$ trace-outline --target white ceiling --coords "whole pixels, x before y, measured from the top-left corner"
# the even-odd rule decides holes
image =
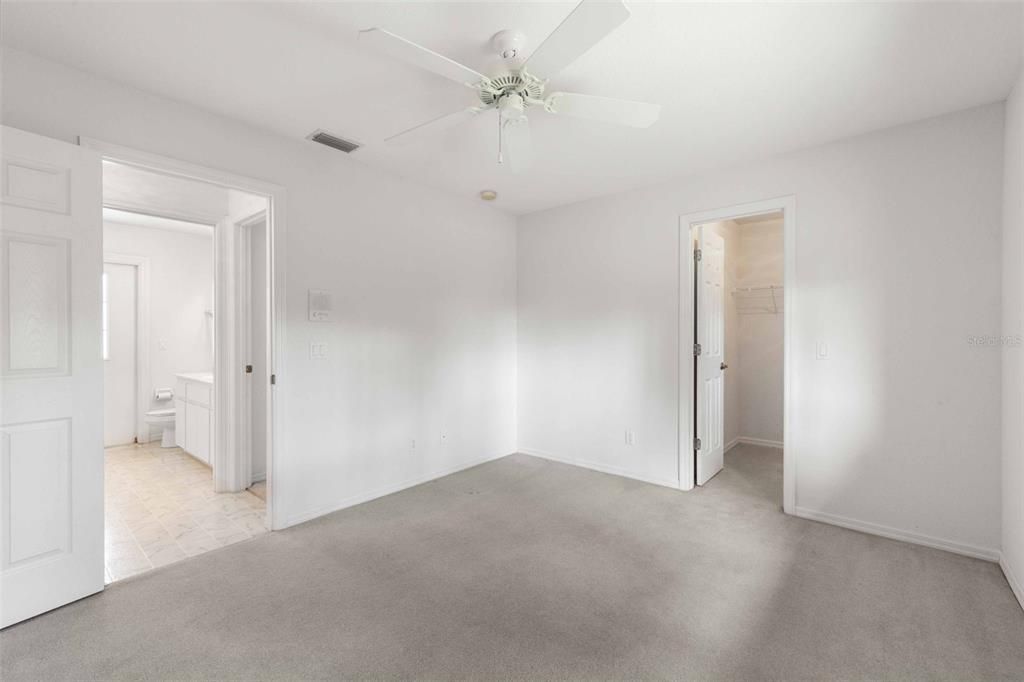
[[[3,2],[2,39],[6,44],[247,122],[300,141],[317,127],[366,144],[352,158],[470,198],[486,187],[499,191],[498,208],[523,213],[623,190],[672,177],[1004,99],[1017,69],[1022,9],[1018,3],[743,4],[631,3],[632,18],[549,84],[554,89],[662,103],[662,119],[647,131],[531,113],[537,159],[533,172],[518,177],[496,164],[494,119],[482,116],[434,140],[409,147],[383,147],[381,139],[428,119],[473,103],[472,90],[362,50],[355,42],[357,29],[379,25],[487,73],[499,65],[486,46],[489,37],[502,28],[516,28],[528,34],[527,53],[572,9],[574,2],[511,3],[482,1],[473,3],[232,3]]]
[[[122,224],[132,227],[141,227],[208,236],[212,238],[214,226],[192,222],[109,208],[103,208],[103,220],[105,224],[110,223]]]
[[[144,170],[128,165],[110,162],[103,162],[103,198],[105,208],[207,225],[214,225],[229,213],[230,190],[211,184]]]

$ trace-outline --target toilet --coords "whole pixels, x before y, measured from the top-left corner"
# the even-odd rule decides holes
[[[161,447],[168,448],[175,446],[175,432],[176,412],[175,408],[167,408],[163,409],[153,410],[146,413],[144,421],[148,424],[150,428],[162,428]]]

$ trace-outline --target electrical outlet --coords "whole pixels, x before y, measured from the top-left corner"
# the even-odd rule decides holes
[[[446,445],[447,439],[447,434],[445,433],[441,433],[439,439],[440,444],[442,445]]]
[[[416,449],[416,441],[414,438],[411,442],[411,449],[414,450]]]
[[[823,360],[828,359],[829,355],[829,348],[828,343],[823,341],[818,341],[816,347],[816,360]]]
[[[325,359],[328,355],[328,344],[323,342],[310,342],[310,359]]]
[[[635,432],[631,430],[626,430],[625,435],[625,441],[626,445],[632,446],[636,444]]]

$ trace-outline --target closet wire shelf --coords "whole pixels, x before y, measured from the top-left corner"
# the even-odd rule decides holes
[[[732,294],[736,303],[736,310],[738,314],[778,314],[782,312],[784,302],[783,285],[771,285],[733,288]]]

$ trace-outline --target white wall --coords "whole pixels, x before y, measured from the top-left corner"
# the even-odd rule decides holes
[[[149,345],[148,410],[171,408],[174,402],[158,402],[153,397],[154,389],[175,387],[175,374],[186,372],[200,372],[213,370],[212,335],[212,319],[206,312],[212,310],[213,278],[213,234],[204,235],[109,222],[104,222],[104,252],[109,253],[143,256],[149,259],[149,300],[150,320]]]
[[[1004,149],[1003,210],[1003,305],[1002,394],[1003,400],[1002,423],[1002,566],[1019,600],[1024,606],[1024,439],[1024,404],[1021,399],[1024,382],[1024,362],[1021,355],[1024,351],[1020,341],[1024,332],[1022,324],[1024,302],[1022,273],[1024,222],[1024,75],[1020,75],[1007,103]]]
[[[521,220],[519,240],[519,449],[668,485],[677,484],[677,415],[678,379],[678,216],[792,193],[796,198],[796,310],[786,310],[793,323],[793,415],[800,428],[785,444],[796,457],[796,505],[799,513],[962,551],[994,556],[1000,545],[999,351],[968,344],[969,336],[999,333],[999,267],[1003,107],[1000,103],[811,149],[784,157],[530,215]],[[815,361],[815,342],[828,341],[832,357]],[[621,434],[629,427],[637,432],[637,445],[626,447]]]
[[[4,49],[2,123],[67,141],[87,136],[283,185],[287,191],[287,307],[285,360],[277,390],[283,401],[285,429],[274,478],[275,522],[286,525],[516,450],[516,243],[515,220],[474,199],[441,194],[369,168],[333,150],[272,135],[198,109],[136,91],[20,52]],[[307,322],[306,301],[308,288],[329,289],[334,295],[334,319],[325,325]],[[329,358],[311,361],[308,348],[313,340],[329,344]]]
[[[737,314],[739,370],[736,374],[739,394],[739,436],[778,444],[783,442],[784,328],[784,313],[774,314]],[[784,283],[784,248],[782,219],[741,225],[739,232],[739,242],[737,251],[738,287],[755,287]]]

